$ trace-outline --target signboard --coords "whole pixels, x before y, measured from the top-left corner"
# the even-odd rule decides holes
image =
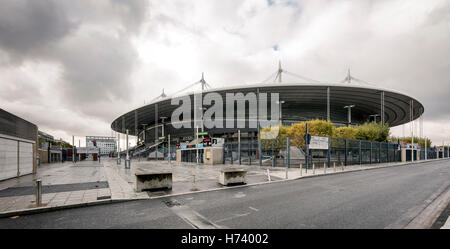
[[[200,136],[208,135],[208,132],[198,132],[197,135]]]
[[[311,137],[310,143],[309,145],[309,149],[315,149],[324,150],[328,150],[329,140],[329,138],[328,137],[312,136]]]
[[[165,139],[165,136],[161,136],[160,138],[159,136],[159,140],[161,140]]]

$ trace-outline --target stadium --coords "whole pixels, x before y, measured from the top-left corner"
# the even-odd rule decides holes
[[[254,93],[258,96],[263,93],[279,93],[280,122],[284,125],[288,125],[299,122],[314,119],[329,120],[338,126],[361,124],[370,121],[383,122],[392,127],[407,123],[420,117],[424,112],[424,107],[417,99],[400,92],[371,85],[351,76],[349,71],[347,76],[342,82],[334,83],[325,83],[315,81],[299,76],[304,83],[287,83],[281,82],[282,73],[293,74],[283,70],[280,66],[273,81],[269,83],[265,82],[258,84],[212,89],[203,77],[199,82],[193,83],[202,85],[201,97],[212,92],[220,94],[224,100],[227,93]],[[153,147],[166,143],[167,137],[170,133],[172,144],[189,143],[195,140],[194,115],[190,116],[191,128],[183,128],[175,129],[172,124],[171,117],[174,110],[180,106],[170,104],[173,96],[168,96],[163,93],[158,98],[148,104],[117,117],[111,124],[112,130],[123,134],[128,130],[129,135],[138,137],[137,148],[140,152],[151,151]],[[238,130],[244,139],[253,141],[258,139],[258,128],[250,128],[248,123],[250,116],[247,104],[246,106],[245,117],[246,121],[244,128],[217,128],[210,129],[202,127],[207,137],[222,138],[226,141],[236,141]],[[194,92],[190,92],[179,95],[189,97],[194,104]],[[267,115],[270,119],[271,108],[270,103],[267,107]],[[223,105],[223,112],[225,115],[227,105]]]

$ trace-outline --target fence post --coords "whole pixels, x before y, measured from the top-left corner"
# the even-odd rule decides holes
[[[331,138],[328,138],[328,148],[327,155],[328,167],[332,166],[331,165],[331,160],[330,156],[331,157],[330,153],[331,147]]]
[[[170,138],[170,134],[168,134],[168,161],[170,165],[171,162],[171,149]]]
[[[231,158],[231,164],[233,164],[233,143],[231,140],[230,145],[230,151],[231,153],[230,152]]]
[[[389,155],[389,142],[387,143],[386,156],[386,162],[389,163],[390,162]]]
[[[307,121],[306,124],[306,130],[305,137],[304,141],[305,139],[306,151],[306,171],[309,167],[309,143],[308,139],[309,131],[309,126]]]
[[[347,139],[344,139],[344,146],[345,150],[344,161],[344,165],[347,166],[347,155],[348,151],[347,144]]]
[[[287,153],[287,168],[290,168],[290,139],[291,138],[287,137],[286,145],[287,149],[286,147]]]
[[[358,160],[360,165],[362,165],[361,160],[362,157],[361,152],[361,143],[362,143],[360,139],[359,142],[359,155]]]
[[[262,152],[262,140],[260,140],[258,141],[259,145],[259,166],[262,166],[262,155],[263,157]]]
[[[41,179],[37,179],[36,182],[36,206],[41,206],[42,202],[42,183]]]
[[[250,135],[248,135],[247,140],[248,138],[247,142],[248,140],[248,165],[251,165],[251,155],[252,143],[250,143],[254,141],[251,141],[250,140]]]
[[[225,144],[224,142],[222,146],[223,150],[223,163],[224,165],[226,161],[225,158]]]
[[[271,155],[272,163],[272,167],[274,167],[275,161],[273,160],[275,160],[274,156],[273,145],[273,139],[271,139]]]
[[[382,146],[380,145],[383,143],[379,142],[379,163],[381,163],[381,150]]]
[[[240,166],[241,164],[241,139],[240,130],[238,130],[238,162]]]

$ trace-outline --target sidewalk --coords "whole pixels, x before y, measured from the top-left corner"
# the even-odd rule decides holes
[[[0,213],[36,208],[35,197],[35,179],[41,179],[42,183],[42,199],[43,207],[54,207],[69,206],[77,204],[90,203],[100,200],[110,199],[111,194],[108,182],[101,164],[92,162],[79,162],[75,164],[71,162],[48,164],[44,164],[39,167],[37,175],[29,175],[0,182]]]

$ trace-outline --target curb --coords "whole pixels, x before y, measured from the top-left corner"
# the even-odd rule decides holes
[[[118,199],[114,200],[101,200],[92,202],[80,203],[66,205],[56,206],[46,207],[42,207],[27,209],[23,209],[11,211],[3,212],[0,213],[0,218],[5,218],[13,216],[27,215],[55,211],[74,208],[93,206],[100,205],[116,203],[124,202],[132,200],[136,200],[134,199]]]

